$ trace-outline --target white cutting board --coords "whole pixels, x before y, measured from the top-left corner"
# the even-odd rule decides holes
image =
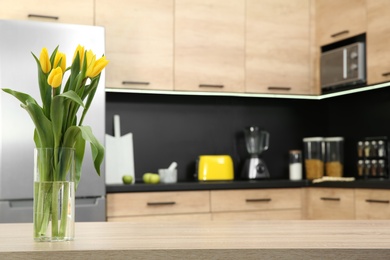
[[[119,115],[114,115],[114,136],[108,135],[106,133],[106,184],[123,184],[122,179],[122,175],[129,175],[133,176],[133,183],[135,182],[134,173],[134,160],[133,141],[133,137],[131,132],[121,137],[120,124],[120,119]]]

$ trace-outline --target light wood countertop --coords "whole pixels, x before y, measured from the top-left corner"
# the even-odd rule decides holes
[[[232,222],[195,221],[191,223],[174,223],[170,222],[148,223],[76,223],[76,237],[74,241],[66,242],[34,242],[32,235],[32,224],[0,224],[0,259],[142,259],[268,259],[272,258],[283,259],[338,259],[346,258],[351,259],[390,259],[390,220],[380,221],[316,221],[312,220],[292,221],[262,221]]]

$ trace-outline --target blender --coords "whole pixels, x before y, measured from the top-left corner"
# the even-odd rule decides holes
[[[261,155],[264,151],[268,150],[269,144],[269,134],[267,131],[263,130],[256,126],[245,127],[244,132],[247,151],[250,156],[245,162],[241,175],[242,179],[262,179],[269,178],[269,172],[267,167],[264,161],[261,157]]]

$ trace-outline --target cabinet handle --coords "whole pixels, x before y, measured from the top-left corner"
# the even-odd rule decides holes
[[[385,72],[387,73],[382,73],[382,77],[383,76],[385,77],[390,76],[390,72]]]
[[[319,199],[327,201],[339,201],[342,199],[338,198],[326,197],[322,197]]]
[[[271,201],[271,198],[261,198],[257,199],[246,199],[246,202],[267,202]]]
[[[389,200],[379,200],[371,199],[367,199],[366,202],[371,203],[382,203],[389,204],[390,202]]]
[[[291,87],[275,86],[270,86],[269,85],[268,90],[275,90],[286,91],[290,91],[291,89]]]
[[[147,82],[143,82],[129,81],[122,81],[122,84],[125,85],[148,85],[151,83]]]
[[[200,89],[201,88],[205,87],[203,88],[222,88],[225,86],[223,85],[219,85],[205,84],[199,84]]]
[[[331,35],[331,37],[335,38],[333,37],[337,37],[344,34],[348,34],[349,32],[349,30],[344,30],[342,31]]]
[[[147,206],[157,206],[170,205],[174,205],[177,203],[173,201],[168,201],[166,202],[147,202]]]
[[[28,17],[31,18],[41,18],[48,19],[57,20],[60,18],[57,16],[50,16],[44,15],[32,14],[28,14]]]

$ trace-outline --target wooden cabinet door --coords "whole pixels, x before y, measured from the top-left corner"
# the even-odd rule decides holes
[[[175,214],[210,213],[209,191],[181,191],[179,192],[145,192],[123,193],[111,193],[107,194],[107,217],[112,218],[118,217],[123,218],[134,216],[143,216],[156,215]]]
[[[245,1],[239,0],[175,0],[175,90],[211,91],[244,92],[244,45]]]
[[[373,84],[390,80],[390,44],[389,46],[390,38],[390,1],[386,0],[367,0],[367,30],[366,39],[367,43],[366,47],[367,53],[367,84]]]
[[[256,93],[299,94],[314,94],[314,88],[310,86],[309,77],[310,48],[309,25],[310,13],[309,4],[309,0],[248,0],[246,7],[247,11],[246,30],[246,91]]]
[[[301,209],[301,189],[295,189],[257,189],[235,190],[213,190],[210,192],[211,200],[211,210],[213,213],[218,212],[238,212],[262,210],[276,210],[297,209]]]
[[[16,1],[12,0],[0,0],[0,19],[30,20],[35,21],[41,21],[54,22],[78,24],[93,25],[94,21],[94,17],[93,0],[71,0],[63,1],[41,0],[32,1],[30,0],[20,0]]]
[[[355,189],[355,201],[356,215],[356,219],[390,219],[390,190],[383,190],[361,189]]]
[[[101,0],[96,0],[96,25],[105,27],[106,31],[106,55],[110,63],[106,70],[106,86],[110,88],[153,89],[173,90],[173,0],[123,0],[119,1]]]
[[[364,33],[366,30],[366,0],[315,0],[316,10],[316,17],[317,29],[316,31],[317,45],[322,46],[328,44],[354,36]]]
[[[328,188],[319,188],[307,188],[306,191],[306,205],[305,203],[306,209],[307,219],[320,220],[334,220],[355,219],[354,196],[354,189]]]

